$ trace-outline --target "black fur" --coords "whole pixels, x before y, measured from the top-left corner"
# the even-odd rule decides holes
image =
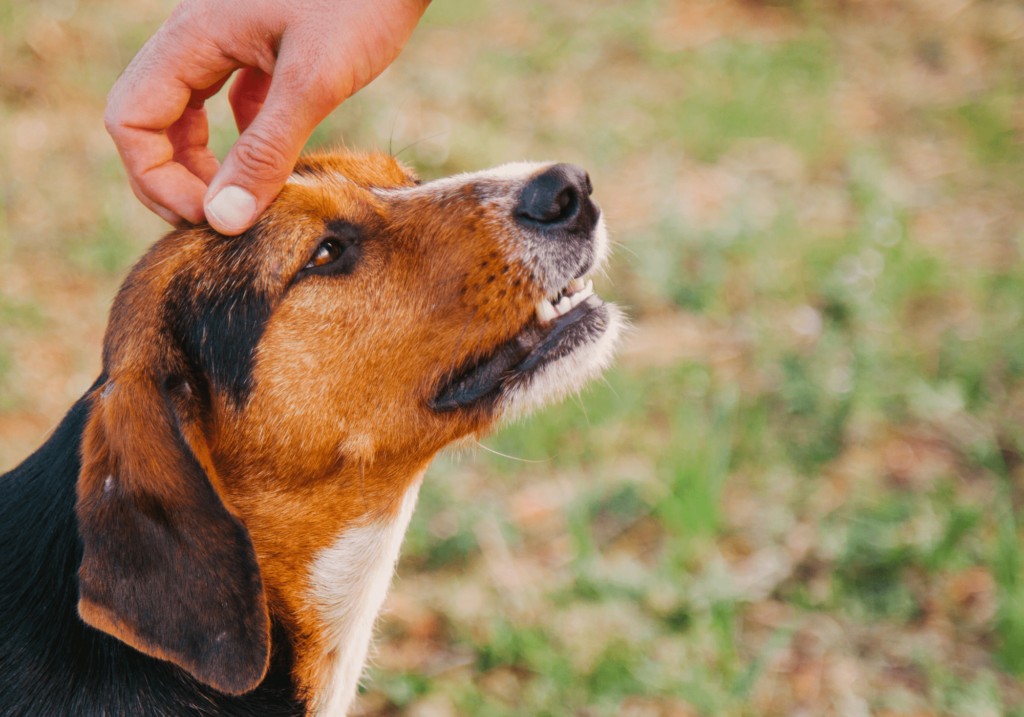
[[[205,266],[182,271],[176,276],[169,290],[164,310],[167,325],[172,334],[172,344],[182,347],[191,366],[203,367],[216,392],[228,396],[238,407],[244,404],[251,390],[255,352],[274,307],[274,298],[258,284],[263,240],[258,227],[239,237],[211,236]]]
[[[75,513],[76,485],[80,469],[79,447],[89,410],[85,397],[73,407],[48,441],[21,465],[0,478],[0,717],[299,717],[306,712],[291,679],[292,656],[278,626],[272,640],[275,650],[267,676],[255,690],[239,697],[225,695],[199,683],[178,666],[145,655],[82,622],[77,613],[79,590],[77,575],[83,551]]]
[[[111,633],[149,653],[177,663],[202,682],[232,694],[244,693],[260,682],[268,663],[270,634],[260,570],[248,531],[225,507],[182,432],[181,414],[167,385],[161,393],[145,379],[134,386],[113,386],[109,395],[98,402],[82,445],[83,468],[80,474],[76,513],[84,554],[78,575],[80,600],[93,615],[81,613],[95,627],[97,614],[113,618],[120,631]],[[133,410],[144,412],[145,418],[120,427],[105,424],[109,406],[131,400]],[[174,498],[159,494],[159,487],[174,484]],[[139,458],[160,455],[159,462]]]

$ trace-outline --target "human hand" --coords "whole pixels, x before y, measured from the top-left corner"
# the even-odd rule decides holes
[[[182,0],[164,24],[133,59],[108,96],[105,123],[118,148],[134,193],[147,207],[172,224],[207,220],[220,233],[235,235],[247,230],[280,191],[313,129],[339,104],[378,76],[400,53],[430,0]],[[208,146],[209,130],[204,101],[218,92],[237,69],[228,97],[240,135],[221,166]]]

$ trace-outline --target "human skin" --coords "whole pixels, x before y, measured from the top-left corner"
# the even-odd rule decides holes
[[[235,236],[248,229],[280,191],[313,129],[346,99],[378,76],[399,55],[430,0],[182,0],[156,34],[144,45],[115,84],[108,97],[104,122],[117,147],[133,190],[142,203],[170,223],[209,221],[218,232]],[[228,96],[240,135],[221,165],[209,147],[209,127],[204,103],[234,75]]]

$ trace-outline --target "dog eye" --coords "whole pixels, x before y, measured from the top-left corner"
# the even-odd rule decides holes
[[[338,232],[332,232],[328,238],[322,240],[304,267],[297,273],[296,278],[300,278],[308,275],[347,275],[355,269],[361,254],[360,243],[357,237],[348,238],[343,235],[339,237]]]
[[[321,243],[312,257],[304,268],[309,269],[326,265],[338,259],[342,254],[342,248],[337,240],[329,239]]]
[[[295,275],[294,280],[300,280],[312,275],[347,275],[353,272],[359,265],[363,250],[363,233],[359,226],[341,220],[328,223],[323,234],[319,238],[319,243],[305,264]]]

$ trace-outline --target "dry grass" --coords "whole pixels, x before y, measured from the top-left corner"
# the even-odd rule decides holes
[[[588,167],[620,248],[601,291],[627,304],[638,328],[608,383],[488,440],[490,448],[542,463],[520,463],[485,453],[437,462],[421,498],[360,710],[362,714],[454,715],[991,715],[1024,713],[1024,596],[1019,517],[1024,497],[1024,92],[1024,5],[1002,0],[510,2],[437,0],[400,61],[321,126],[312,143],[392,147],[428,177],[524,158],[569,160]],[[166,2],[0,2],[0,468],[10,468],[29,452],[96,375],[106,310],[125,268],[164,228],[132,199],[101,121],[104,94],[126,61],[170,9]],[[222,153],[234,137],[224,102],[213,102],[215,144]]]

